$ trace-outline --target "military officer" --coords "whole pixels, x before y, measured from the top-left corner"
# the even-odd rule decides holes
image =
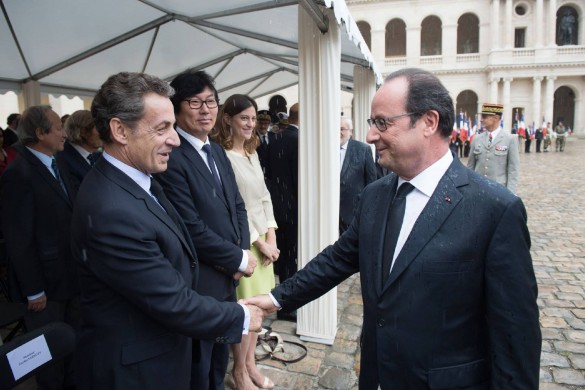
[[[517,136],[511,134],[500,126],[503,110],[503,104],[484,103],[482,106],[481,119],[481,124],[487,131],[475,136],[471,144],[471,154],[470,152],[467,167],[507,187],[511,192],[515,193],[519,174],[519,157]]]

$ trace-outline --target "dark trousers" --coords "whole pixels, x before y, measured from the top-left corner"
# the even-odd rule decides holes
[[[531,140],[527,138],[525,141],[525,153],[529,153],[530,152]]]
[[[541,145],[542,141],[541,139],[537,139],[536,142],[536,152],[541,152]]]
[[[298,270],[297,261],[297,225],[288,223],[278,223],[278,228],[276,231],[277,245],[280,251],[279,260],[274,264],[278,264],[277,271],[279,278],[279,283],[283,283],[287,279],[295,274]]]
[[[34,312],[28,311],[25,315],[25,323],[28,331],[34,330],[53,322],[65,322],[72,326],[75,330],[79,330],[80,320],[80,299],[77,297],[68,301],[48,301],[45,309],[40,312]],[[73,355],[63,361],[56,363],[41,370],[36,374],[36,381],[39,390],[59,390],[67,387],[71,387],[75,386],[73,363]]]
[[[191,390],[224,390],[224,379],[226,374],[229,358],[229,346],[226,344],[217,344],[212,341],[202,340],[195,340],[193,343],[193,353],[194,357],[192,365],[191,378]]]

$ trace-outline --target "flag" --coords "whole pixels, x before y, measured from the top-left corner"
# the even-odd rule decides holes
[[[520,116],[520,119],[518,123],[518,135],[522,137],[522,138],[526,138],[526,126],[524,120],[524,115],[523,112]]]

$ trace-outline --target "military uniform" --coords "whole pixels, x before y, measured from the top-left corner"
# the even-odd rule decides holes
[[[564,151],[565,143],[565,139],[567,135],[566,131],[566,127],[561,123],[559,123],[555,128],[554,130],[556,135],[556,139],[555,148],[558,153],[559,149],[561,153]]]
[[[480,134],[475,135],[471,143],[471,149],[467,166],[478,173],[506,187],[515,194],[518,181],[519,171],[519,161],[518,140],[517,136],[500,129],[498,133],[492,140],[490,145],[489,139],[490,131],[485,131]],[[503,110],[503,106],[494,104],[484,104],[482,111],[482,115],[500,115]]]

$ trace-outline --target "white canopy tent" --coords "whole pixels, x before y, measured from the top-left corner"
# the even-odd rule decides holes
[[[306,8],[322,33],[329,28],[322,9],[333,8],[337,22],[346,26],[342,29],[341,74],[341,87],[350,92],[353,88],[353,65],[375,69],[374,61],[345,5],[343,0],[322,2],[311,0],[232,0],[228,1],[144,0],[58,0],[54,1],[34,0],[1,0],[3,16],[0,20],[0,50],[2,57],[0,64],[0,92],[11,90],[18,93],[24,91],[22,85],[30,81],[39,81],[39,92],[92,97],[108,76],[123,70],[141,71],[169,79],[187,68],[204,69],[215,77],[218,90],[224,98],[234,93],[245,93],[257,98],[298,83],[299,54],[298,33],[298,7]]]
[[[168,79],[189,68],[204,69],[214,77],[222,101],[234,93],[243,93],[258,98],[298,83],[300,109],[299,172],[299,267],[303,266],[318,252],[337,238],[339,207],[339,138],[340,90],[354,92],[354,123],[362,124],[369,115],[369,103],[381,76],[343,0],[232,0],[228,1],[178,0],[0,0],[3,16],[0,20],[0,53],[0,92],[10,90],[23,94],[26,106],[39,104],[41,94],[64,94],[70,96],[91,97],[108,76],[123,70],[144,72]],[[337,328],[336,289],[300,310],[297,332],[307,339],[328,343],[333,342]],[[362,126],[356,126],[356,138],[363,139],[365,132]]]

